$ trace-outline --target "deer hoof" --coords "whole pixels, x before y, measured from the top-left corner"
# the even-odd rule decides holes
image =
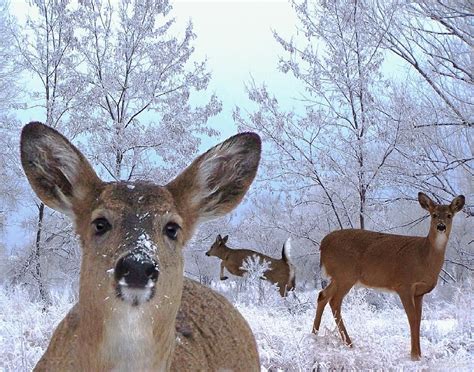
[[[224,277],[220,277],[220,280],[226,280],[229,278],[226,276],[222,276]]]
[[[421,355],[419,354],[411,354],[411,360],[414,361],[420,361],[421,359]]]

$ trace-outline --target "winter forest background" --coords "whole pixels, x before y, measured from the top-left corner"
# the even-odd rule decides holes
[[[474,39],[472,2],[451,0],[368,0],[261,2],[132,1],[0,0],[0,370],[30,370],[44,351],[53,328],[77,298],[80,250],[69,219],[45,207],[33,194],[20,167],[18,146],[21,127],[30,120],[39,120],[61,131],[81,149],[105,181],[147,179],[163,185],[202,151],[238,131],[255,131],[263,137],[264,151],[259,173],[244,203],[229,217],[203,225],[185,250],[185,275],[223,292],[248,319],[257,339],[263,368],[275,370],[420,368],[472,370],[474,359],[473,313],[474,227],[473,49]],[[355,288],[344,302],[345,322],[356,346],[350,350],[341,343],[329,309],[324,313],[322,334],[315,337],[310,334],[320,282],[318,244],[331,230],[354,227],[409,235],[427,235],[428,217],[415,198],[420,190],[440,203],[449,203],[458,193],[466,195],[466,206],[456,217],[437,289],[426,297],[422,325],[422,362],[409,361],[409,327],[397,296]],[[219,283],[219,260],[203,255],[218,234],[228,235],[231,247],[250,248],[279,258],[283,242],[291,235],[297,279],[296,295],[282,301],[273,288],[255,278],[254,286],[244,285],[241,278]],[[231,57],[233,66],[213,66],[212,51],[202,50],[193,23],[214,25]],[[245,41],[261,23],[266,26],[258,31],[272,40],[246,56]],[[264,18],[281,9],[288,18],[270,25]],[[235,12],[236,21],[215,20],[226,8]],[[260,67],[257,53],[276,55],[270,64]],[[225,90],[230,81],[246,98],[235,98]]]

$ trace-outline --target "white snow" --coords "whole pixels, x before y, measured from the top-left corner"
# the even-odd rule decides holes
[[[286,299],[281,298],[274,287],[258,279],[253,289],[230,279],[213,287],[231,300],[249,323],[255,335],[259,350],[262,370],[296,371],[327,370],[400,370],[471,371],[474,364],[474,338],[472,330],[472,319],[474,296],[471,286],[446,288],[438,286],[433,292],[425,297],[421,327],[422,361],[416,362],[410,361],[410,335],[406,316],[395,295],[386,294],[374,305],[369,294],[375,292],[363,288],[351,291],[344,300],[342,313],[346,326],[354,344],[352,349],[342,343],[328,305],[325,310],[319,335],[311,334],[315,311],[315,303],[318,291],[296,291],[296,297],[291,295]],[[75,301],[70,291],[54,298],[46,313],[42,313],[42,306],[29,298],[29,292],[20,289],[10,290],[0,286],[0,370],[31,370],[46,348],[53,330]]]
[[[139,236],[137,240],[135,250],[139,250],[143,249],[147,254],[151,255],[151,256],[155,254],[157,250],[157,247],[153,241],[148,234],[144,232],[140,235]]]

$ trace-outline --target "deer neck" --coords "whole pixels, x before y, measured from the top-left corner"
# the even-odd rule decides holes
[[[81,324],[78,334],[79,356],[83,370],[112,370],[117,371],[140,370],[149,370],[164,371],[169,370],[176,340],[175,327],[175,321],[180,302],[183,282],[178,280],[174,283],[174,287],[166,288],[156,288],[166,294],[159,299],[134,307],[100,289],[106,286],[103,281],[100,286],[81,285],[79,300],[79,309]]]
[[[429,248],[428,251],[428,257],[434,262],[436,262],[435,266],[439,266],[440,270],[444,261],[445,253],[449,236],[449,230],[444,233],[439,232],[435,227],[431,227],[427,239]]]
[[[223,246],[219,246],[217,252],[217,257],[218,257],[223,260],[227,258],[227,257],[232,251],[233,250],[225,245],[221,245]]]
[[[118,307],[106,321],[103,341],[100,348],[102,356],[108,366],[117,371],[147,370],[168,371],[170,366],[175,343],[175,319],[176,315],[167,317],[157,317],[153,310],[154,306],[150,306],[146,309],[132,308],[129,305]],[[155,322],[161,324],[160,328],[155,326]]]

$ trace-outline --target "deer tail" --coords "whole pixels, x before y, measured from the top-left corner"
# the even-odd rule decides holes
[[[288,237],[288,238],[284,244],[282,250],[282,261],[286,262],[288,264],[290,273],[289,276],[288,284],[290,288],[294,288],[295,286],[295,269],[293,263],[291,259],[291,237]]]

